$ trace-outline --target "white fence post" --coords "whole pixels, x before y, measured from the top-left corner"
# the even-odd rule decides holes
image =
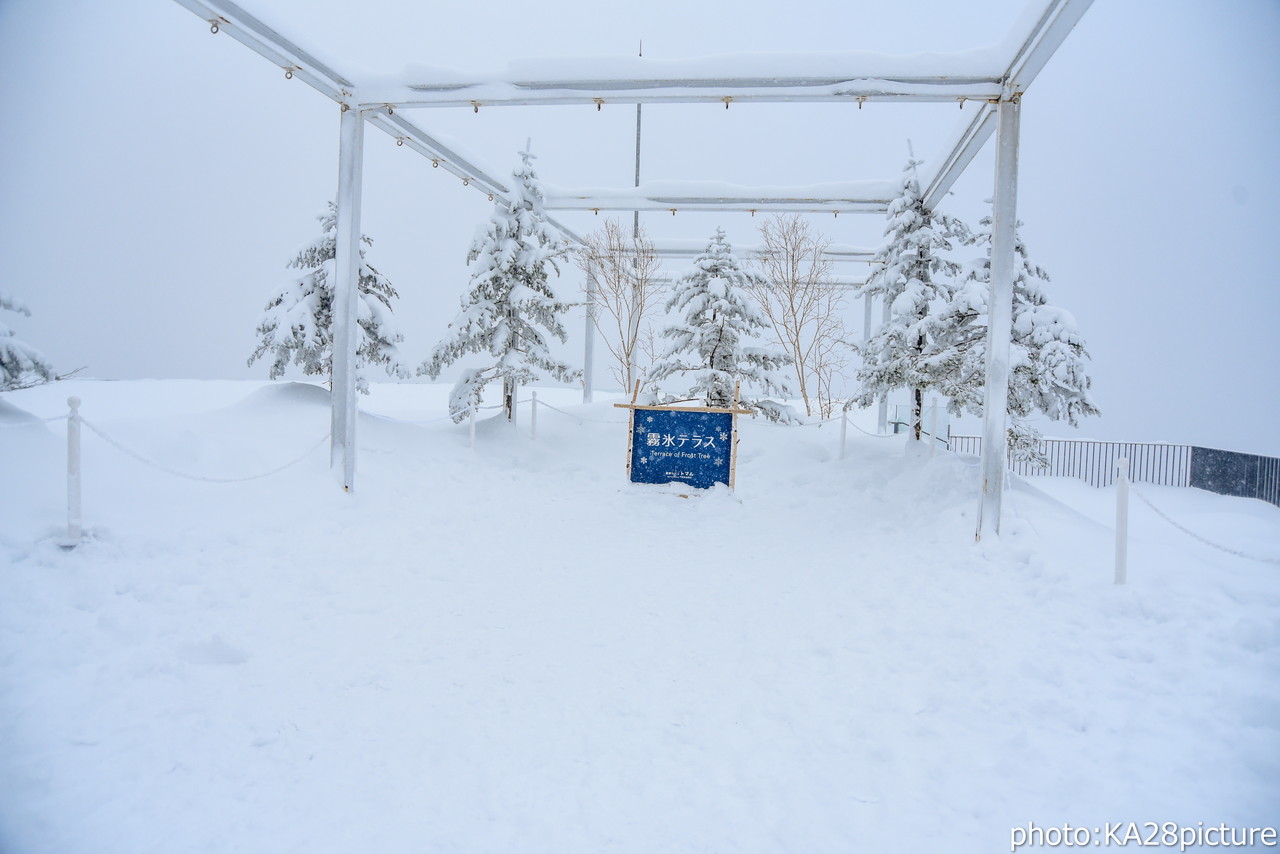
[[[67,424],[68,451],[67,459],[68,530],[64,548],[73,548],[79,543],[82,535],[81,500],[81,418],[78,411],[81,402],[79,398],[72,396],[67,401],[70,408]]]
[[[469,409],[469,448],[474,448],[475,444],[476,416],[476,409],[474,405]]]
[[[538,405],[537,392],[532,390],[531,397],[531,438],[536,440],[537,422],[537,407]]]
[[[938,412],[938,401],[936,396],[933,396],[931,401],[930,422],[929,432],[930,438],[930,447],[929,456],[932,457],[936,455]]]
[[[848,423],[847,416],[847,412],[842,410],[841,419],[839,454],[838,459],[842,461],[845,457],[847,430]]]
[[[1115,555],[1115,584],[1120,585],[1126,583],[1127,569],[1128,507],[1129,495],[1128,458],[1119,458],[1117,462],[1116,546]]]

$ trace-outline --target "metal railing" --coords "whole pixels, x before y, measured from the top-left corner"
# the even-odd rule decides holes
[[[1225,495],[1256,498],[1280,507],[1280,458],[1269,457],[1195,446],[1192,450],[1190,485]]]
[[[1038,450],[1049,462],[1044,466],[1025,460],[1010,460],[1010,470],[1021,476],[1044,476],[1077,477],[1096,487],[1110,486],[1116,481],[1116,461],[1127,458],[1130,481],[1182,487],[1192,486],[1223,495],[1256,498],[1280,507],[1280,458],[1186,445],[1042,439]],[[959,453],[980,455],[982,445],[981,436],[949,436],[948,449]]]
[[[1191,447],[1182,445],[1049,439],[1041,439],[1039,452],[1048,460],[1048,466],[1042,466],[1026,460],[1010,460],[1010,470],[1021,476],[1044,476],[1077,477],[1096,487],[1108,487],[1115,482],[1117,460],[1128,459],[1130,480],[1182,487],[1191,485]],[[948,446],[950,450],[960,453],[981,455],[982,437],[952,435]]]

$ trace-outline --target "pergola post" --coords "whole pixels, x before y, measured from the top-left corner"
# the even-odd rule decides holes
[[[355,365],[357,341],[357,306],[360,259],[359,249],[363,154],[364,123],[361,111],[344,104],[340,116],[339,170],[336,203],[336,247],[333,313],[333,334],[331,466],[336,464],[341,449],[343,488],[348,492],[353,490],[356,455],[356,422],[357,418]]]
[[[1019,134],[1020,94],[1014,93],[1000,100],[997,110],[995,181],[992,236],[990,293],[988,299],[988,328],[983,437],[981,462],[982,480],[976,539],[980,540],[985,533],[999,534],[1003,490],[1007,466],[1007,405],[1010,369],[1010,353],[1016,233],[1016,201]]]

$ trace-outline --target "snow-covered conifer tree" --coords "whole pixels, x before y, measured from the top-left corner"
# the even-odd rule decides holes
[[[908,160],[899,196],[890,203],[886,231],[889,241],[873,259],[882,265],[858,291],[858,295],[880,297],[887,308],[885,322],[859,350],[863,363],[857,375],[863,389],[854,402],[867,407],[890,389],[909,388],[913,396],[913,436],[921,438],[924,393],[928,389],[941,389],[947,366],[941,356],[948,351],[958,332],[948,311],[962,271],[961,265],[947,256],[954,248],[953,240],[965,239],[969,230],[957,219],[925,208],[916,173],[917,160]]]
[[[1049,303],[1044,286],[1050,280],[1046,271],[1031,260],[1019,233],[1015,230],[1015,254],[1008,410],[1013,420],[1010,426],[1010,451],[1017,457],[1035,459],[1040,436],[1025,420],[1038,412],[1053,420],[1065,420],[1075,427],[1080,417],[1099,414],[1088,393],[1092,383],[1084,363],[1089,357],[1072,314]],[[969,265],[966,284],[955,293],[949,312],[951,326],[962,331],[945,358],[951,367],[941,391],[951,398],[950,410],[982,416],[987,352],[987,303],[990,291],[992,218],[985,217],[970,242],[987,250]]]
[[[486,353],[494,360],[486,367],[466,369],[454,387],[449,404],[457,422],[480,403],[485,385],[498,378],[503,382],[503,403],[507,420],[514,420],[518,386],[535,381],[539,370],[562,382],[575,382],[582,374],[552,356],[543,330],[563,342],[568,338],[561,317],[571,306],[557,298],[550,285],[548,267],[560,275],[558,260],[570,250],[567,242],[557,237],[545,220],[543,191],[532,166],[533,155],[526,148],[513,174],[514,186],[510,203],[497,202],[487,223],[478,228],[467,258],[472,267],[469,292],[461,299],[462,309],[448,327],[453,332],[439,343],[417,371],[434,379],[446,367],[469,353]]]
[[[783,352],[749,344],[771,329],[768,322],[756,309],[747,287],[763,283],[760,274],[744,268],[733,253],[722,229],[718,229],[705,250],[675,284],[675,292],[666,305],[667,312],[677,311],[682,319],[661,331],[668,344],[648,373],[649,380],[657,382],[678,373],[692,378],[692,384],[683,397],[701,397],[712,407],[731,407],[737,385],[787,397],[790,393],[784,378],[777,372],[791,362]],[[745,395],[738,403],[775,421],[788,421],[796,417],[790,407],[777,401]]]
[[[0,320],[0,391],[12,390],[41,384],[55,379],[52,367],[40,352],[16,337],[16,333]],[[0,294],[0,310],[12,311],[25,316],[30,316],[30,310],[18,299]]]
[[[249,366],[270,352],[272,359],[269,377],[275,379],[283,375],[290,362],[301,366],[304,374],[332,377],[333,351],[333,304],[336,281],[336,204],[329,202],[326,210],[316,216],[321,224],[322,235],[299,251],[287,266],[302,273],[287,283],[267,304],[264,317],[257,329],[259,343],[248,360]],[[393,300],[399,295],[386,277],[364,261],[365,250],[362,245],[358,281],[357,319],[358,333],[355,365],[356,387],[362,394],[370,391],[363,367],[367,365],[381,365],[390,376],[406,375],[397,346],[404,336],[396,331],[391,317]],[[373,241],[363,234],[360,241],[368,247]]]

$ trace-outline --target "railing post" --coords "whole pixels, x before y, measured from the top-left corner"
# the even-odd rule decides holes
[[[532,391],[531,396],[531,438],[536,440],[537,424],[537,412],[538,400],[536,391]]]
[[[1128,504],[1129,483],[1128,476],[1128,458],[1120,458],[1117,462],[1116,542],[1115,555],[1115,584],[1120,585],[1126,583],[1127,571]]]
[[[838,460],[843,460],[845,457],[848,420],[847,412],[842,410],[840,435],[839,452]]]
[[[70,409],[67,422],[67,487],[68,509],[68,528],[66,541],[62,544],[64,548],[73,548],[80,542],[82,534],[81,499],[81,418],[78,411],[81,402],[79,397],[68,397],[67,403]]]

